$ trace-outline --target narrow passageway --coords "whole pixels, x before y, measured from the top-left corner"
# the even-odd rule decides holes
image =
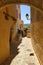
[[[20,50],[17,51],[19,52],[18,55],[16,55],[15,59],[14,57],[10,65],[40,65],[36,55],[33,49],[31,41],[31,38],[24,37],[23,39],[22,37],[22,41],[21,44],[16,48]]]

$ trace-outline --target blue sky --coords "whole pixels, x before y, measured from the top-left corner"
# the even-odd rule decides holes
[[[21,15],[21,20],[25,21],[24,22],[24,24],[30,24],[30,20],[27,20],[26,17],[27,12],[29,15],[29,19],[30,17],[30,7],[26,5],[20,5]]]

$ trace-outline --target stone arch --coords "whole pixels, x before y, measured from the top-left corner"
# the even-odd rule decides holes
[[[1,7],[11,4],[25,4],[30,6],[34,8],[43,13],[43,7],[42,3],[43,5],[43,0],[35,0],[37,1],[33,0],[0,0],[0,7]],[[40,5],[40,6],[39,7],[39,5]]]

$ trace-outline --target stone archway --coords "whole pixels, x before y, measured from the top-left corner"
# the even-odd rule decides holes
[[[43,0],[35,0],[37,1],[33,0],[0,0],[0,7],[2,7],[6,5],[13,4],[13,3],[16,4],[24,4],[29,5],[34,8],[35,8],[39,11],[43,13]]]

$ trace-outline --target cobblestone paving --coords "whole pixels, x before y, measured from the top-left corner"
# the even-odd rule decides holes
[[[22,37],[22,42],[21,43],[18,47],[19,51],[18,49],[19,54],[14,58],[13,59],[10,64],[11,65],[40,65],[36,55],[33,49],[31,41],[31,38],[24,37],[23,39]]]

